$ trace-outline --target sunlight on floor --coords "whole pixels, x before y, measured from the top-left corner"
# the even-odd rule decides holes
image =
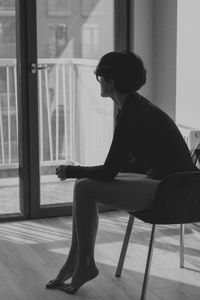
[[[52,226],[37,223],[37,221],[28,221],[24,222],[6,223],[0,224],[0,240],[8,241],[16,243],[25,244],[33,244],[50,242],[57,241],[66,241],[71,240],[71,231],[67,231],[66,228],[61,229],[50,227]]]
[[[72,217],[61,217],[59,218],[43,219],[17,222],[5,223],[0,224],[1,260],[0,264],[3,272],[10,276],[10,267],[12,270],[13,263],[16,267],[16,274],[19,270],[22,274],[22,268],[34,270],[32,275],[37,280],[39,285],[41,285],[40,281],[45,282],[47,277],[52,278],[63,264],[69,251],[71,241]],[[127,290],[133,290],[133,295],[139,300],[141,289],[144,273],[150,236],[150,225],[142,222],[136,219],[134,223],[133,230],[127,252],[121,279],[115,278],[115,273],[128,220],[128,214],[123,212],[108,212],[100,214],[99,228],[95,250],[95,257],[97,265],[100,270],[100,275],[96,281],[89,284],[95,290],[97,285],[104,289],[105,295],[115,295],[117,299],[126,299],[126,294]],[[158,226],[156,233],[156,239],[152,262],[148,292],[148,300],[162,300],[176,299],[187,300],[198,300],[200,285],[200,255],[199,251],[200,237],[200,228],[198,224],[186,226],[185,243],[185,269],[179,268],[179,225],[173,226]],[[94,292],[91,289],[89,298],[94,296]],[[28,280],[29,274],[27,270],[26,280]],[[23,261],[23,266],[17,264]],[[31,276],[29,284],[32,284]]]

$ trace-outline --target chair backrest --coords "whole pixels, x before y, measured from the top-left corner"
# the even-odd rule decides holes
[[[155,199],[153,205],[149,209],[142,212],[132,213],[132,214],[145,222],[153,224],[178,224],[185,223],[200,222],[200,172],[197,167],[197,171],[191,172],[180,172],[172,174],[168,176],[162,180],[158,187],[155,195]],[[191,155],[194,166],[196,166],[198,161],[200,164],[200,143],[191,151]]]

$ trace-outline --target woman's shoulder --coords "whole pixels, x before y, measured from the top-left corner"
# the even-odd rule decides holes
[[[144,114],[146,113],[150,118],[154,117],[157,119],[172,121],[171,117],[162,109],[154,103],[143,96],[139,94],[138,95],[138,110],[143,112]]]
[[[133,117],[137,119],[141,117],[147,112],[151,110],[155,110],[156,109],[150,100],[149,100],[143,96],[138,93],[136,93],[129,96],[126,103],[125,104],[123,109],[122,110],[122,115],[124,115],[128,118],[130,115],[130,118],[134,118]]]
[[[126,105],[124,106],[127,110],[133,108],[136,110],[140,109],[144,109],[146,107],[156,107],[151,101],[142,95],[136,92],[137,93],[130,94],[127,99]]]

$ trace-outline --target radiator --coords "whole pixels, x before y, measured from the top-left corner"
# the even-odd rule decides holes
[[[180,131],[183,136],[186,143],[187,144],[190,151],[200,143],[200,129],[193,128],[177,124],[179,125],[177,125]]]

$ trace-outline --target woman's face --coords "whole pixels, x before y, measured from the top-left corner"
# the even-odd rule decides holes
[[[104,80],[106,79],[102,76],[99,76],[99,81],[101,89],[101,96],[104,97],[110,97],[112,96],[113,86],[113,81],[111,80]]]

